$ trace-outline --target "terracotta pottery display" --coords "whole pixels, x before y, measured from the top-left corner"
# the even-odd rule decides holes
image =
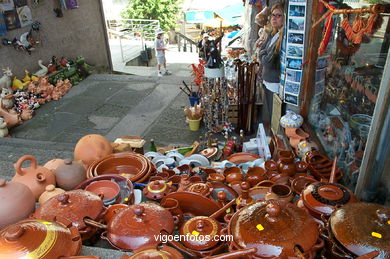
[[[149,202],[136,205],[132,205],[125,209],[120,210],[108,223],[106,231],[102,233],[101,238],[106,240],[115,248],[127,251],[131,251],[137,249],[141,249],[144,247],[156,246],[163,241],[161,240],[156,240],[155,236],[159,235],[163,231],[170,233],[172,233],[174,229],[174,219],[169,211],[154,203],[147,203]]]
[[[265,174],[266,172],[263,168],[259,167],[249,167],[246,176],[246,182],[248,182],[249,183],[251,187],[253,187],[260,182],[267,179]]]
[[[8,182],[4,179],[0,178],[0,229],[6,226],[14,223],[18,221],[26,218],[34,211],[35,207],[35,199],[31,191],[28,187],[21,183],[15,182]]]
[[[249,195],[249,191],[250,187],[249,183],[245,182],[243,182],[240,184],[241,188],[241,192],[240,196],[236,199],[237,208],[239,209],[243,207],[247,206],[254,203],[254,202],[253,198]]]
[[[348,189],[342,185],[334,183],[315,182],[309,185],[302,191],[301,198],[297,203],[298,206],[304,208],[308,209],[309,213],[317,219],[321,219],[321,215],[329,217],[333,211],[335,211],[337,207],[350,203],[357,202],[357,199],[353,193],[353,192]]]
[[[143,182],[153,174],[154,174],[156,170],[153,164],[147,158],[140,154],[132,152],[123,152],[109,155],[99,160],[95,161],[88,167],[87,172],[87,177],[90,178],[96,176],[108,174],[117,174],[125,177],[129,179],[133,182]]]
[[[226,201],[228,201],[228,202],[238,197],[238,194],[234,189],[227,185],[219,182],[210,182],[211,186],[212,184],[213,190],[211,196],[215,199],[213,200],[218,200],[218,193],[220,192],[224,192],[226,196]]]
[[[71,222],[78,229],[84,240],[90,237],[96,229],[90,227],[85,224],[84,219],[87,218],[97,221],[103,219],[107,209],[103,206],[103,202],[99,196],[90,192],[82,190],[73,190],[58,195],[47,201],[38,208],[33,215],[33,218],[47,220],[54,220],[58,215]]]
[[[215,201],[210,199],[206,197],[195,193],[190,192],[186,192],[176,192],[168,194],[162,201],[163,203],[166,199],[171,198],[176,200],[179,202],[179,206],[182,211],[184,215],[195,216],[210,216],[215,212],[220,209],[221,206]]]
[[[278,152],[278,156],[279,158],[277,162],[278,170],[281,174],[287,175],[290,176],[294,176],[294,175],[296,172],[294,160],[295,157],[293,152],[292,151],[284,150]]]
[[[238,165],[239,164],[247,162],[251,162],[257,159],[262,158],[260,156],[252,153],[243,152],[239,152],[229,156],[227,159],[229,161],[233,163]]]
[[[55,171],[58,167],[59,166],[63,164],[64,162],[64,160],[62,159],[54,159],[50,160],[43,165],[43,167],[44,167],[54,172],[55,174]]]
[[[86,168],[94,161],[99,160],[108,155],[113,153],[112,147],[110,143],[106,138],[101,135],[95,134],[91,134],[83,137],[78,141],[75,147],[74,152],[74,159],[82,162]]]
[[[313,258],[315,251],[322,247],[323,243],[319,236],[317,224],[305,211],[286,201],[272,200],[262,202],[258,202],[243,208],[235,213],[229,222],[228,230],[228,234],[233,236],[233,241],[229,248],[231,250],[252,247],[257,248],[257,252],[252,256],[255,258]]]
[[[270,187],[268,192],[265,197],[266,200],[274,199],[277,200],[281,200],[290,201],[294,198],[294,194],[289,186],[280,184],[274,184],[274,185]]]
[[[143,193],[146,198],[150,200],[154,200],[158,201],[162,199],[164,197],[171,192],[171,185],[165,182],[167,181],[163,180],[154,180],[147,184],[147,186],[143,189]]]
[[[223,173],[225,176],[226,181],[227,183],[231,183],[237,181],[243,181],[244,177],[240,168],[238,167],[228,167],[224,169]]]
[[[210,182],[212,181],[219,182],[223,183],[225,180],[225,176],[222,174],[216,173],[212,173],[207,176],[207,181],[211,181]]]
[[[264,167],[266,171],[278,171],[277,163],[275,161],[271,160],[267,160],[266,162],[265,160]]]
[[[38,200],[40,195],[45,191],[46,186],[51,184],[56,185],[55,177],[52,171],[42,166],[38,166],[35,157],[29,155],[25,155],[20,158],[14,165],[16,172],[15,176],[12,179],[12,181],[19,182],[24,184],[29,187],[32,192],[34,196],[36,201]],[[30,167],[22,168],[22,164],[27,160],[31,163]]]
[[[104,180],[113,181],[119,185],[120,189],[120,193],[118,199],[113,203],[121,204],[119,203],[133,204],[134,202],[134,188],[132,182],[128,179],[122,176],[118,175],[101,175],[103,176],[99,176],[88,179],[78,185],[75,189],[84,189],[93,182],[98,181]]]
[[[5,228],[0,231],[0,258],[30,258],[51,259],[84,258],[100,258],[98,257],[73,257],[79,255],[82,245],[80,235],[76,228],[66,221],[62,219],[60,219],[56,222],[32,219],[27,219]]]
[[[107,206],[113,204],[117,201],[120,194],[120,188],[118,184],[114,181],[108,180],[99,180],[93,182],[86,186],[85,190],[96,194],[102,199],[105,206]]]
[[[124,255],[119,259],[144,259],[148,258],[159,259],[184,259],[183,255],[180,252],[173,248],[168,246],[164,246],[161,248],[146,248],[143,250],[132,255]]]
[[[82,163],[68,159],[65,159],[63,164],[59,165],[54,172],[55,172],[55,174],[57,186],[67,191],[69,190],[73,190],[75,187],[86,179],[86,171]]]
[[[336,210],[330,217],[327,227],[328,235],[326,237],[329,246],[327,250],[328,254],[332,258],[356,258],[356,256],[362,256],[375,251],[380,255],[370,258],[381,258],[386,259],[390,258],[390,229],[389,225],[390,213],[390,207],[369,203],[358,202],[348,204]]]
[[[209,183],[197,183],[190,185],[185,191],[196,193],[206,197],[208,197],[211,193],[213,189],[212,185]]]
[[[38,202],[39,202],[39,205],[41,205],[48,200],[53,197],[65,192],[66,191],[60,188],[57,188],[53,185],[47,185],[44,192],[40,195]]]
[[[166,209],[174,216],[178,219],[177,226],[181,226],[182,223],[184,219],[183,213],[179,206],[179,202],[177,200],[169,198],[165,199],[164,200],[164,201],[160,203],[161,206]]]

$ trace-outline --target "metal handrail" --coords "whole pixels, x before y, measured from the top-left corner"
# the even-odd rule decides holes
[[[181,49],[181,39],[185,40],[184,41],[183,46],[183,51],[186,52],[187,50],[187,41],[190,45],[190,52],[194,51],[193,50],[193,46],[194,44],[196,48],[196,52],[198,52],[198,44],[196,42],[189,38],[185,35],[179,32],[176,32],[176,33],[178,37],[178,51],[182,50]]]

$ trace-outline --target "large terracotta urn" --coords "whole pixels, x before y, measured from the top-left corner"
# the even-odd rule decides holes
[[[97,134],[91,134],[83,137],[78,141],[75,147],[74,152],[74,160],[78,160],[82,162],[86,168],[93,162],[113,153],[113,149],[110,143],[106,138],[101,135]]]
[[[46,186],[51,184],[56,185],[55,177],[54,173],[50,170],[42,166],[38,166],[35,157],[29,155],[25,155],[20,158],[14,165],[16,172],[15,176],[13,177],[12,181],[22,183],[26,185],[32,192],[34,196],[36,201],[38,201],[39,197],[45,190]],[[22,164],[26,161],[30,161],[31,164],[30,167],[22,168]]]
[[[35,209],[35,200],[33,195],[31,191],[28,187],[21,183],[15,182],[6,182],[5,179],[0,178],[0,229],[1,229],[8,225],[15,223],[20,220],[27,218]]]

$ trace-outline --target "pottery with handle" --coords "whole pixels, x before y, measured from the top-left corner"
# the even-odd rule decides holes
[[[29,155],[25,155],[20,158],[14,165],[16,172],[15,176],[12,179],[12,181],[19,182],[24,184],[29,187],[32,192],[34,196],[36,201],[38,200],[40,195],[45,191],[46,186],[51,184],[56,186],[55,176],[52,171],[42,166],[38,166],[35,157]],[[22,168],[22,164],[26,161],[30,161],[31,164],[30,167]]]

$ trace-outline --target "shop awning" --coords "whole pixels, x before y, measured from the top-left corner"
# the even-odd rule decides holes
[[[219,10],[215,10],[215,13],[219,16],[224,20],[228,22],[232,25],[238,24],[239,22],[239,18],[243,15],[244,9],[242,2],[227,6]]]
[[[213,11],[189,11],[185,13],[187,23],[203,23],[210,20],[213,20],[215,15]]]

